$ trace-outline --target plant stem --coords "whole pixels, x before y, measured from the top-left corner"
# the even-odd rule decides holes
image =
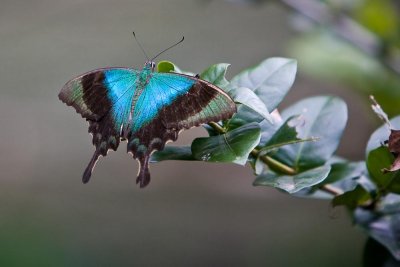
[[[281,162],[274,159],[273,158],[266,155],[261,155],[260,158],[265,164],[273,168],[274,169],[276,169],[285,174],[291,175],[295,175],[296,174],[296,170],[286,165]],[[259,155],[259,150],[255,149],[254,148],[251,152],[251,153],[254,157],[258,157]]]
[[[266,155],[261,155],[260,158],[266,165],[274,169],[278,170],[282,173],[289,175],[294,175],[297,173],[296,170],[291,167],[286,165],[281,162],[274,159],[273,158]],[[329,184],[327,184],[320,187],[321,190],[335,196],[343,194],[342,190],[333,186]],[[225,134],[226,130],[219,124],[214,122],[209,122],[208,125],[210,126],[216,131],[220,134]],[[255,148],[251,151],[251,155],[257,158],[258,157],[260,152],[259,150]]]
[[[324,184],[326,185],[321,186],[319,189],[325,192],[333,195],[336,196],[340,195],[344,193],[341,189],[336,187],[329,184]]]
[[[221,134],[227,133],[226,132],[226,130],[219,124],[215,122],[209,122],[208,125],[210,126],[216,131]]]

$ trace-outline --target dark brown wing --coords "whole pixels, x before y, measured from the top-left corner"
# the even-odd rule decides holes
[[[157,75],[152,77],[167,92],[175,90],[173,81],[174,77],[183,77],[193,82],[192,85],[187,89],[186,93],[180,95],[171,103],[159,96],[150,96],[150,98],[157,99],[162,107],[154,118],[148,123],[136,131],[130,133],[128,137],[128,152],[132,153],[134,158],[138,159],[140,163],[140,167],[137,179],[137,183],[142,187],[146,186],[150,181],[150,174],[148,166],[151,153],[157,150],[163,150],[166,142],[170,140],[175,141],[180,130],[189,128],[213,121],[216,122],[230,118],[236,111],[236,106],[232,99],[222,90],[209,82],[195,78],[191,76],[165,73],[157,73]],[[151,94],[151,89],[146,92]],[[144,88],[144,94],[147,88]]]
[[[118,146],[123,133],[121,129],[128,123],[128,113],[132,104],[132,96],[136,88],[135,83],[136,83],[137,71],[129,68],[104,68],[94,70],[86,73],[73,79],[66,83],[59,94],[59,99],[68,105],[71,106],[89,122],[89,131],[93,136],[92,142],[96,149],[93,156],[84,173],[82,179],[84,183],[89,181],[92,171],[100,155],[105,156],[109,149],[116,150]]]

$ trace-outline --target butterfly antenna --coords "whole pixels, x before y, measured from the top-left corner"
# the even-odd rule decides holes
[[[148,62],[149,61],[150,61],[148,56],[138,40],[135,34],[135,32],[133,32],[133,35],[137,43],[145,56]]]
[[[178,42],[165,49],[152,58],[151,61],[153,61],[159,56],[163,53],[176,46],[184,41],[184,35],[181,40]]]

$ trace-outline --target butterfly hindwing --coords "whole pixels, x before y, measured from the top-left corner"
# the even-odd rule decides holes
[[[150,156],[153,151],[163,149],[167,140],[175,141],[180,130],[189,128],[212,121],[217,122],[221,120],[230,118],[236,111],[236,106],[229,96],[219,88],[210,83],[191,76],[168,73],[153,73],[149,81],[134,106],[134,121],[128,137],[128,152],[132,153],[134,157],[138,159],[140,163],[140,167],[137,182],[142,187],[146,186],[150,180],[150,176],[148,166]]]
[[[89,72],[69,81],[60,92],[59,97],[64,103],[71,106],[89,122],[89,131],[93,136],[92,141],[96,148],[95,152],[83,175],[83,182],[88,182],[93,168],[100,155],[105,156],[109,149],[116,150],[123,135],[123,128],[128,124],[130,107],[132,103],[132,98],[136,88],[137,71],[129,68],[104,68]]]

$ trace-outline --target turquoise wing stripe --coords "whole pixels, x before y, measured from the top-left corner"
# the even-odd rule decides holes
[[[135,104],[134,111],[134,118],[132,131],[135,132],[155,118],[161,109],[165,106],[171,105],[176,98],[187,93],[194,84],[195,80],[186,77],[168,73],[153,73],[148,83]]]
[[[122,124],[127,124],[129,120],[129,113],[131,108],[133,96],[137,88],[136,84],[136,80],[138,76],[138,71],[131,69],[119,69],[109,69],[104,72],[105,78],[103,84],[107,89],[108,93],[108,97],[113,105],[111,110],[115,128],[118,132]]]

